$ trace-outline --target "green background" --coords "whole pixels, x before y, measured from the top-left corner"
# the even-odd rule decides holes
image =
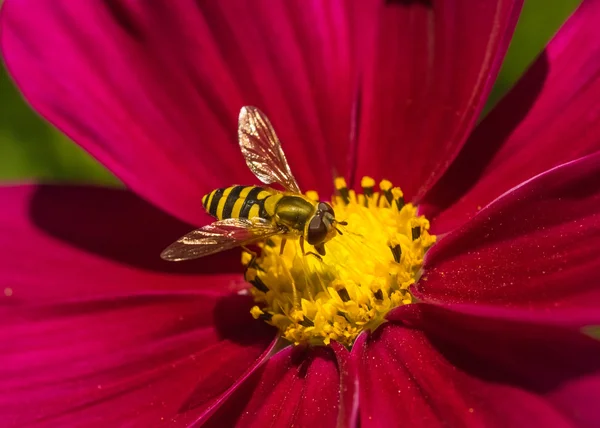
[[[112,185],[119,185],[119,181],[82,150],[36,116],[21,99],[4,69],[0,69],[0,180],[7,182],[36,179],[55,181],[71,181]],[[580,2],[580,0],[525,0],[525,6],[506,59],[489,102],[488,107],[498,100],[522,73],[566,18]]]

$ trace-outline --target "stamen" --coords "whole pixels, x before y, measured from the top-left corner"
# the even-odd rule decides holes
[[[314,322],[307,318],[305,318],[299,323],[305,327],[314,327]]]
[[[331,201],[337,225],[344,226],[343,235],[339,233],[324,244],[325,255],[312,257],[319,250],[306,244],[305,254],[301,250],[298,240],[288,239],[284,252],[280,254],[281,237],[274,237],[262,246],[262,252],[253,263],[248,263],[247,277],[253,287],[250,291],[257,304],[250,310],[254,318],[261,319],[278,328],[283,338],[294,344],[327,345],[333,340],[350,347],[361,331],[375,329],[385,321],[385,316],[392,308],[413,302],[409,289],[419,275],[425,253],[437,239],[429,233],[429,222],[422,216],[417,216],[417,207],[404,203],[402,191],[387,180],[381,181],[378,192],[371,177],[361,180],[362,194],[348,189],[344,180],[339,178],[334,181],[338,193]],[[310,199],[319,197],[315,193],[311,193]]]
[[[255,279],[248,281],[253,286],[260,291],[266,293],[270,290],[268,288],[262,281],[259,277],[256,277]]]
[[[339,177],[334,180],[334,184],[336,189],[339,193],[344,203],[347,204],[350,202],[349,195],[349,191],[347,188],[346,182],[344,178]]]
[[[398,188],[393,188],[392,190],[392,194],[396,204],[398,210],[400,210],[404,207],[405,203],[402,191]]]
[[[393,187],[391,182],[387,180],[382,180],[379,186],[385,197],[385,198],[390,206],[394,198],[393,194],[392,193],[392,187]]]
[[[258,316],[258,319],[260,319],[264,321],[271,321],[271,320],[273,317],[273,315],[268,313],[263,313]]]
[[[401,250],[401,246],[398,244],[397,243],[394,247],[390,246],[394,259],[395,263],[399,263],[401,258],[402,253]]]
[[[421,229],[420,226],[417,226],[412,228],[412,240],[414,241],[420,238],[421,233]]]
[[[347,290],[344,288],[341,289],[337,291],[342,301],[346,302],[350,300],[350,297]]]
[[[373,196],[374,192],[375,181],[370,177],[364,177],[361,181],[361,185],[365,197],[364,200],[365,207],[369,207],[369,199]]]
[[[253,286],[258,290],[264,293],[266,293],[270,290],[257,274],[259,268],[253,269],[249,267],[247,271],[245,280]]]

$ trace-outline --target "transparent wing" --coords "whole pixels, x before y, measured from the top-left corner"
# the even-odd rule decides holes
[[[278,138],[268,118],[257,107],[245,106],[240,110],[238,130],[239,143],[247,164],[250,169],[260,181],[266,184],[277,183],[281,185],[290,192],[301,193],[298,185],[290,169]]]
[[[284,233],[283,229],[269,221],[261,218],[244,219],[240,218],[231,218],[218,221],[191,232],[185,235],[165,249],[161,254],[161,258],[170,261],[178,261],[199,258],[265,239],[271,236]]]

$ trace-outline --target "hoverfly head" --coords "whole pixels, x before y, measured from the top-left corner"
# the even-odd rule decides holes
[[[346,225],[346,222],[338,222],[335,218],[335,214],[333,208],[327,203],[323,202],[319,202],[315,213],[308,224],[307,235],[307,242],[312,245],[318,245],[326,242],[333,238],[337,233],[342,234],[336,226],[337,224]]]

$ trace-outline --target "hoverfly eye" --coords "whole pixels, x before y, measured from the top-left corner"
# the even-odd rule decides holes
[[[313,216],[308,226],[307,238],[307,242],[312,245],[320,243],[324,241],[327,235],[327,227],[323,220],[320,216]]]
[[[328,204],[323,202],[319,202],[318,207],[317,206],[318,211],[325,213],[328,213],[335,217],[334,211],[332,207]]]

